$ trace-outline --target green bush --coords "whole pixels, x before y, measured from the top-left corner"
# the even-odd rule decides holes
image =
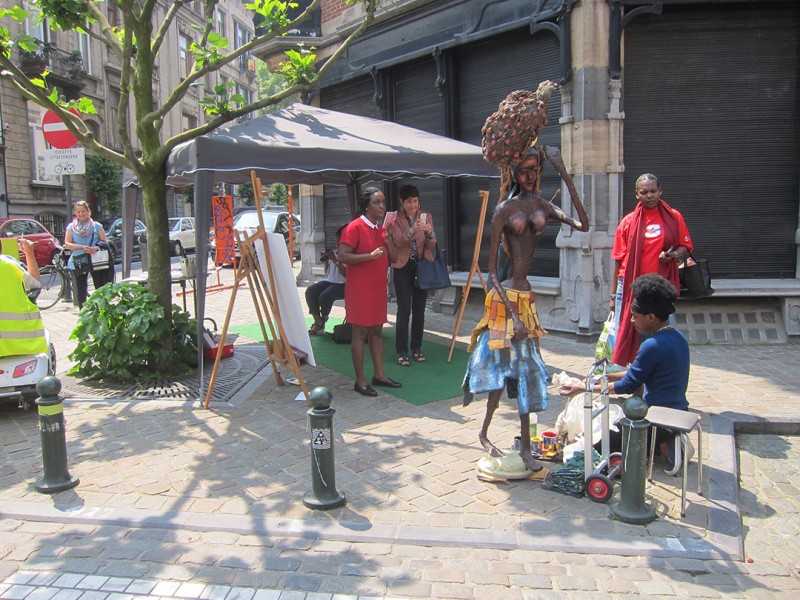
[[[173,305],[172,335],[174,347],[170,354],[163,342],[168,336],[169,324],[164,318],[164,311],[157,301],[157,297],[142,286],[130,283],[116,283],[103,286],[92,294],[79,313],[78,324],[69,339],[77,340],[77,347],[68,357],[77,363],[67,374],[80,376],[89,380],[110,379],[121,381],[139,380],[165,374],[164,365],[172,365],[170,375],[185,373],[197,365],[196,322],[188,313]]]

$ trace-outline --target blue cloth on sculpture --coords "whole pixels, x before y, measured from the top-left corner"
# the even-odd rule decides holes
[[[548,388],[549,374],[540,353],[537,338],[527,338],[519,342],[512,340],[509,348],[490,349],[488,343],[490,334],[489,329],[481,332],[476,345],[471,355],[462,387],[464,391],[463,406],[470,404],[475,394],[481,394],[505,389],[509,398],[517,398],[520,415],[545,410],[548,404]]]

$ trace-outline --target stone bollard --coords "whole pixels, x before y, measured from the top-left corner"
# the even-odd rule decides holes
[[[624,418],[620,420],[623,440],[622,473],[620,500],[611,507],[611,511],[623,522],[642,525],[652,522],[655,518],[655,509],[645,504],[645,493],[648,452],[647,441],[650,422],[645,419],[649,407],[641,397],[634,396],[627,399],[623,405]]]
[[[337,492],[335,482],[334,447],[332,420],[335,410],[331,408],[332,394],[326,387],[315,387],[310,394],[310,398],[313,408],[308,411],[311,433],[311,442],[312,470],[311,474],[312,490],[304,495],[303,502],[305,506],[312,509],[325,510],[337,508],[346,503],[346,497]]]
[[[70,475],[68,470],[65,431],[65,422],[63,414],[63,397],[58,395],[61,390],[61,383],[55,376],[46,376],[36,385],[40,396],[35,402],[38,406],[40,437],[42,448],[42,458],[44,474],[35,484],[36,490],[42,493],[55,493],[75,487],[79,484],[79,479]]]

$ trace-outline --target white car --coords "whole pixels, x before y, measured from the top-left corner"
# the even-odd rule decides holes
[[[284,210],[269,207],[262,209],[262,214],[265,231],[283,234],[288,252],[289,242],[289,213]],[[256,209],[242,211],[233,218],[233,228],[242,233],[246,233],[250,236],[254,235],[259,225],[258,214]],[[292,215],[294,258],[301,259],[300,243],[301,221],[298,215]],[[213,236],[214,232],[213,227],[210,232],[210,245],[212,253],[216,253],[216,241]],[[235,245],[235,254],[237,261],[240,257],[239,246]]]
[[[195,222],[194,217],[177,217],[168,219],[168,223],[170,243],[170,251],[172,256],[177,256],[181,254],[182,250],[195,250]]]

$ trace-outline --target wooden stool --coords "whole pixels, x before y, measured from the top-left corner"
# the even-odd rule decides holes
[[[698,476],[697,493],[702,496],[702,432],[700,424],[700,415],[691,412],[656,406],[652,406],[648,411],[646,418],[652,424],[650,454],[648,480],[652,483],[652,473],[655,450],[655,441],[656,427],[666,428],[676,432],[675,439],[675,444],[681,444],[683,466],[682,464],[681,517],[685,517],[686,491],[687,484],[688,462],[686,458],[686,451],[689,445],[689,433],[696,429],[697,435],[697,446]]]

